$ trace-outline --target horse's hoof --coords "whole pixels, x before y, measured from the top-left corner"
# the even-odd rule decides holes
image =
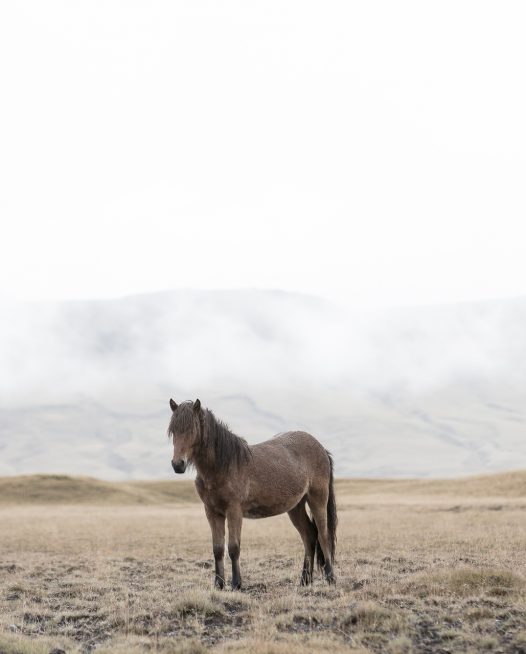
[[[336,578],[331,572],[330,574],[326,576],[326,580],[330,586],[336,583]]]
[[[233,591],[241,590],[242,584],[241,585],[241,580],[233,582],[232,581],[232,586],[231,586]]]
[[[311,584],[312,583],[312,579],[311,575],[306,574],[302,574],[300,582],[301,587],[302,586],[307,586]]]
[[[224,588],[224,580],[221,578],[216,576],[214,584],[217,589],[219,590],[223,590]]]

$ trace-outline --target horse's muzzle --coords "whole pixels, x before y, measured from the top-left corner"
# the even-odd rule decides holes
[[[172,466],[174,470],[175,473],[180,474],[184,473],[186,469],[187,463],[186,465],[186,461],[182,460],[176,462],[172,461]]]

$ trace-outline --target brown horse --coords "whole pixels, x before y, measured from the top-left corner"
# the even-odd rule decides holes
[[[211,528],[215,563],[215,585],[222,589],[224,585],[224,558],[225,520],[228,521],[228,551],[232,564],[232,589],[238,589],[242,586],[239,563],[242,518],[263,518],[287,512],[303,541],[305,552],[301,581],[302,586],[311,583],[315,555],[328,583],[334,583],[333,564],[335,551],[337,518],[333,481],[333,464],[331,456],[312,435],[299,431],[282,433],[267,441],[253,446],[234,434],[207,409],[203,409],[199,400],[177,404],[170,399],[172,414],[167,434],[173,439],[174,450],[172,465],[175,473],[183,473],[189,463],[197,469],[196,487],[205,507],[205,511]],[[312,514],[312,520],[305,509],[307,503]]]

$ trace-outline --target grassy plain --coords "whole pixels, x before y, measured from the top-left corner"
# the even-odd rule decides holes
[[[507,652],[526,654],[526,473],[521,472],[459,480],[424,481],[337,480],[340,524],[336,570],[338,583],[329,588],[318,575],[311,589],[298,587],[302,556],[300,539],[286,516],[243,523],[241,564],[245,588],[242,592],[215,591],[212,586],[213,572],[209,528],[190,481],[113,483],[57,476],[32,476],[0,479],[0,654],[66,652],[163,652],[167,653],[250,652],[257,654],[347,651],[398,654],[414,652]]]

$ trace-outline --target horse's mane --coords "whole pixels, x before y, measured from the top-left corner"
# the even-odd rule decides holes
[[[249,462],[252,456],[251,450],[246,440],[232,433],[227,425],[216,418],[211,410],[207,409],[200,412],[199,416],[201,427],[201,440],[197,447],[199,454],[204,460],[209,459],[211,449],[213,451],[214,467],[220,470],[227,470],[238,467]],[[180,404],[172,415],[168,429],[168,435],[186,432],[192,428],[194,419],[193,402],[189,401]]]
[[[221,421],[216,419],[212,411],[208,409],[204,412],[203,421],[204,426],[202,447],[206,449],[213,447],[214,453],[214,463],[215,467],[221,470],[227,470],[233,467],[237,468],[249,462],[252,456],[251,450],[246,440],[238,436],[231,432],[227,425]]]

